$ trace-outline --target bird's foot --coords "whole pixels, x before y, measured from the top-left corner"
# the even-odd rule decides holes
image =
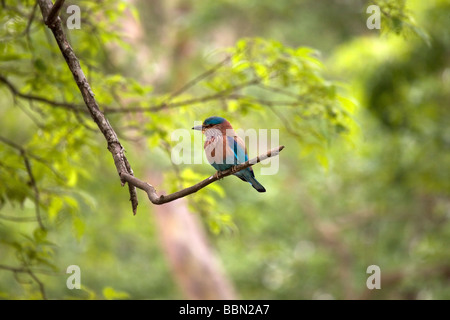
[[[236,164],[235,166],[232,166],[231,169],[231,173],[234,174],[237,172],[238,172]]]
[[[215,171],[217,172],[213,175],[213,179],[214,178],[218,180],[221,178],[220,173],[220,171]]]

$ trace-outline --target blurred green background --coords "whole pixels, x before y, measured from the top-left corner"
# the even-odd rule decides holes
[[[279,1],[259,0],[181,1],[134,0],[66,1],[61,12],[62,24],[100,105],[120,139],[136,176],[154,185],[159,192],[172,192],[193,184],[215,173],[207,163],[172,165],[170,154],[178,142],[171,139],[172,130],[192,127],[193,123],[214,115],[226,117],[236,129],[279,129],[279,144],[286,147],[280,155],[277,175],[261,175],[261,164],[254,165],[255,175],[268,191],[262,195],[234,177],[228,177],[172,205],[153,206],[138,189],[139,203],[137,215],[133,217],[127,188],[122,188],[104,138],[87,113],[73,78],[35,1],[4,1],[0,5],[0,297],[4,299],[153,299],[218,298],[226,290],[229,297],[248,299],[450,299],[450,28],[450,2],[446,0],[420,1]],[[381,30],[368,29],[366,7],[375,3],[381,7]],[[77,4],[81,11],[81,29],[66,29],[67,6]],[[68,290],[66,267],[77,264],[81,271],[81,289]],[[366,285],[369,265],[379,265],[381,272],[381,289],[369,290]],[[189,255],[173,249],[175,237],[183,237]],[[195,228],[183,228],[177,214],[189,216]],[[208,283],[209,276],[208,269],[222,282],[199,285],[201,278]],[[195,293],[196,286],[215,287],[217,292]]]

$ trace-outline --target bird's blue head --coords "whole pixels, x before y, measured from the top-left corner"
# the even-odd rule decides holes
[[[211,126],[221,124],[225,121],[227,120],[221,117],[216,116],[212,116],[204,120],[203,125],[204,126]]]
[[[195,126],[191,129],[197,130],[201,130],[203,132],[206,130],[213,128],[223,129],[223,130],[231,128],[231,126],[229,122],[224,118],[216,116],[212,116],[204,120],[203,124],[201,125]]]

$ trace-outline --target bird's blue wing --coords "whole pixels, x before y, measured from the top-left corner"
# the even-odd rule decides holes
[[[238,137],[227,136],[227,157],[232,156],[233,158],[233,162],[232,162],[234,165],[246,162],[248,160],[248,156],[243,141]]]
[[[238,136],[227,136],[227,146],[226,151],[227,163],[229,163],[231,157],[234,165],[242,163],[248,161],[248,157],[247,152],[244,141]],[[256,180],[252,167],[249,167],[233,174],[239,178],[249,183],[259,192],[266,192],[265,188]],[[233,164],[228,164],[229,167]]]

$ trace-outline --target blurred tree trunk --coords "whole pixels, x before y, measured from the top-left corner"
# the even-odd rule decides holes
[[[160,206],[155,206],[156,219],[161,241],[173,273],[175,279],[187,299],[236,299],[236,295],[232,286],[228,280],[217,257],[211,247],[198,216],[189,212],[187,208],[187,202],[182,199]]]
[[[187,299],[236,299],[236,295],[233,287],[224,272],[219,259],[212,249],[198,216],[189,212],[186,200],[181,199],[164,205],[153,207],[163,250],[168,260],[174,279]],[[123,25],[131,42],[138,52],[138,56],[141,64],[145,65],[147,61],[157,60],[160,67],[155,74],[144,74],[144,82],[150,82],[158,90],[170,91],[183,84],[189,80],[190,39],[184,25],[184,27],[172,21],[179,21],[190,9],[190,2],[181,2],[177,0],[173,0],[165,2],[152,1],[139,3],[143,8],[150,6],[149,11],[144,10],[142,18],[153,15],[157,20],[156,24],[146,25],[152,30],[142,30],[142,24],[137,24],[131,15],[125,16]],[[149,32],[160,36],[155,40],[163,43],[164,51],[156,60],[156,52],[152,51],[151,43],[147,46],[144,35]],[[157,185],[161,177],[159,172],[152,172],[151,167],[147,173],[147,181],[152,181]],[[146,149],[145,143],[139,148],[135,148],[133,152],[138,153]],[[148,201],[142,194],[139,201]],[[166,85],[169,78],[176,80]]]

